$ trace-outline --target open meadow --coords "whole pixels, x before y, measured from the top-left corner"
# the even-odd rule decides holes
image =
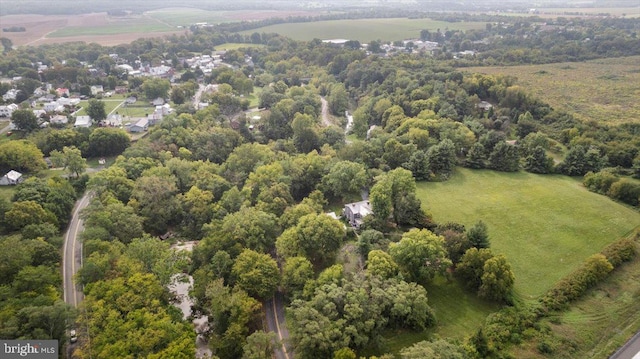
[[[169,8],[124,16],[110,16],[105,12],[85,14],[65,15],[41,15],[33,14],[0,16],[0,24],[4,27],[20,26],[25,28],[26,32],[3,32],[2,36],[9,38],[15,46],[30,45],[35,46],[45,44],[60,43],[80,41],[108,46],[131,42],[139,38],[160,37],[176,34],[184,34],[190,25],[202,22],[213,24],[228,22],[259,20],[272,17],[283,17],[309,15],[313,13],[300,11],[255,11],[249,10],[227,11],[208,11],[192,8]]]
[[[631,122],[640,122],[640,62],[640,55],[630,57],[601,59],[578,63],[560,63],[537,65],[486,67],[476,67],[466,68],[465,71],[489,74],[514,76],[518,78],[517,84],[525,89],[533,95],[548,103],[555,108],[566,110],[574,114],[582,120],[604,122],[615,124]]]
[[[417,194],[426,210],[430,212],[437,223],[451,221],[461,223],[469,227],[481,219],[488,225],[493,252],[504,254],[512,266],[516,279],[515,288],[517,296],[524,300],[534,300],[543,294],[557,281],[575,269],[586,258],[600,251],[608,244],[626,235],[640,225],[640,212],[615,202],[604,196],[590,192],[576,179],[564,176],[531,174],[526,172],[504,173],[486,170],[474,170],[458,168],[452,178],[445,182],[422,182],[417,185]]]
[[[459,29],[464,30],[485,28],[487,22],[453,22],[437,21],[429,19],[385,18],[377,18],[375,19],[337,20],[299,23],[289,23],[273,25],[246,31],[241,33],[249,34],[254,32],[277,33],[295,40],[311,40],[315,38],[324,39],[344,39],[357,40],[365,43],[374,40],[390,41],[419,38],[421,30],[426,29],[432,31],[439,29],[443,31]]]

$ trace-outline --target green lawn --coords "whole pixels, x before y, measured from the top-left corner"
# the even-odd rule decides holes
[[[586,258],[640,225],[640,212],[617,203],[604,196],[587,191],[577,179],[564,176],[545,176],[526,173],[503,173],[486,170],[473,170],[458,168],[451,180],[444,182],[422,182],[417,185],[417,194],[423,205],[433,216],[436,222],[454,221],[470,226],[481,219],[488,225],[492,248],[495,252],[505,254],[512,266],[516,277],[516,294],[523,299],[531,300],[540,296],[561,278],[571,272]]]
[[[4,198],[7,202],[11,202],[11,200],[15,192],[15,186],[0,186],[0,198]]]
[[[419,37],[421,30],[426,29],[432,31],[439,29],[443,31],[457,29],[464,30],[485,28],[486,22],[465,22],[453,23],[428,19],[386,18],[374,19],[338,20],[298,23],[291,23],[279,24],[245,31],[240,33],[249,34],[256,32],[277,33],[296,40],[329,39],[342,38],[369,42],[373,40],[392,41]]]

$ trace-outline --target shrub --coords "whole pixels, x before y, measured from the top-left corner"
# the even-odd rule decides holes
[[[614,268],[616,268],[623,263],[629,261],[635,257],[637,253],[636,250],[636,245],[634,241],[630,239],[626,238],[612,243],[603,249],[601,253],[604,255]]]
[[[639,202],[640,192],[640,184],[635,183],[628,179],[622,179],[612,184],[607,194],[612,198],[616,199],[633,206],[638,206]]]
[[[570,302],[580,297],[588,289],[592,287],[607,276],[608,273],[614,269],[612,265],[603,254],[595,254],[587,259],[580,268],[565,277],[546,293],[544,297],[540,300],[545,310],[558,310],[563,308]]]
[[[602,194],[606,194],[609,190],[612,185],[620,179],[613,174],[607,171],[602,171],[597,173],[591,172],[588,173],[584,176],[583,183],[590,191],[596,192]]]

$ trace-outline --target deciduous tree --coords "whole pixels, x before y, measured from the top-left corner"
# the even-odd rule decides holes
[[[263,299],[269,298],[275,291],[280,280],[280,274],[277,264],[269,255],[259,253],[249,249],[245,249],[236,259],[232,269],[232,276],[235,280],[236,284],[254,298]]]

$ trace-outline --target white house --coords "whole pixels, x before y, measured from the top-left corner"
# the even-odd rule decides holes
[[[50,123],[56,125],[63,125],[68,123],[68,117],[63,115],[55,115],[50,119]]]
[[[2,97],[4,101],[8,101],[15,100],[19,91],[20,90],[13,89],[11,89],[7,91]]]
[[[95,86],[91,86],[90,89],[92,95],[95,96],[99,94],[104,92],[104,89],[102,85],[93,85]]]
[[[12,113],[16,110],[18,109],[18,105],[14,104],[10,104],[5,106],[0,106],[0,117],[11,117]]]
[[[14,170],[12,170],[5,174],[4,176],[0,177],[0,185],[16,185],[23,182],[23,178],[22,174]]]
[[[93,122],[90,116],[77,116],[74,125],[74,127],[78,128],[81,127],[87,128],[91,127],[91,126]]]
[[[60,104],[57,102],[49,102],[44,104],[44,110],[47,112],[61,112],[64,110],[64,106]]]

